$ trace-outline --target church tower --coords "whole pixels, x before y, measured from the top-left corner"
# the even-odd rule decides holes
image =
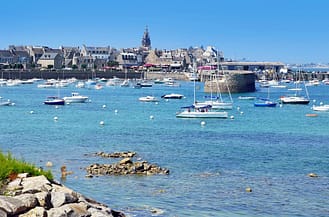
[[[148,29],[147,25],[142,39],[142,47],[149,49],[151,49],[151,42],[148,30]]]

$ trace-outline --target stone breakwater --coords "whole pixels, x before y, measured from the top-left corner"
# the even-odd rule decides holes
[[[100,164],[96,163],[86,167],[87,177],[92,177],[95,175],[129,175],[133,174],[138,175],[145,175],[164,174],[169,175],[169,170],[165,168],[160,167],[155,164],[148,163],[147,161],[139,161],[133,162],[132,158],[136,155],[136,152],[125,152],[109,153],[99,152],[94,155],[107,158],[124,158],[117,163],[109,164]]]
[[[229,74],[226,75],[224,79],[215,80],[209,79],[205,81],[204,91],[207,93],[215,92],[219,91],[222,93],[229,93],[227,92],[233,93],[254,92],[256,91],[255,82],[255,73],[246,71],[233,71],[231,70]]]
[[[123,213],[115,211],[104,205],[88,198],[58,183],[50,181],[45,176],[28,177],[27,174],[19,174],[17,178],[9,183],[1,190],[0,199],[0,216],[3,217],[77,217],[126,217]]]

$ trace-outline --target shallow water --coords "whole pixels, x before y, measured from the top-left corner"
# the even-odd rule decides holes
[[[13,87],[0,87],[0,95],[15,102],[15,107],[0,107],[0,149],[5,152],[10,151],[17,157],[33,163],[44,168],[47,161],[53,162],[52,170],[56,178],[60,181],[60,168],[64,163],[74,174],[61,181],[67,186],[130,216],[320,216],[328,216],[329,176],[329,113],[317,113],[318,117],[306,117],[305,114],[312,113],[311,105],[285,105],[274,108],[254,108],[253,101],[236,99],[241,95],[266,97],[268,90],[259,88],[256,93],[234,94],[234,109],[228,112],[234,119],[221,119],[203,120],[207,123],[203,127],[200,119],[176,119],[175,114],[181,106],[191,105],[193,98],[193,82],[181,82],[181,87],[168,87],[161,85],[141,89],[114,87],[105,87],[101,90],[77,89],[73,86],[59,90],[61,96],[69,95],[73,90],[90,97],[91,103],[73,104],[58,107],[42,105],[46,96],[58,94],[56,89],[38,89],[36,84]],[[109,152],[124,151],[136,151],[139,158],[169,169],[171,175],[141,176],[105,176],[88,179],[84,168],[93,163],[111,163],[117,160],[97,158],[89,155],[99,151]],[[138,97],[152,95],[159,97],[171,93],[185,94],[186,98],[179,100],[162,100],[158,103],[143,103],[138,101]],[[310,97],[318,103],[321,101],[329,103],[329,86],[322,85],[317,87],[309,87]],[[271,98],[276,99],[286,93],[286,89],[272,89]],[[198,83],[197,99],[203,98],[203,83]],[[319,178],[310,178],[306,175],[312,172],[317,173]],[[249,194],[244,190],[248,187],[253,189]],[[101,126],[99,121],[104,121],[105,125]]]

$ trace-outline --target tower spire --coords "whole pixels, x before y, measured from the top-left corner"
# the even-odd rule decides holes
[[[151,42],[148,29],[148,26],[146,26],[143,36],[142,41],[142,47],[144,47],[148,49],[151,49]]]

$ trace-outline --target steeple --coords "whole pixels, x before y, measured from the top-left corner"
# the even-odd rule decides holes
[[[148,30],[148,29],[147,25],[142,39],[142,47],[144,47],[150,49],[151,49],[151,42]]]

